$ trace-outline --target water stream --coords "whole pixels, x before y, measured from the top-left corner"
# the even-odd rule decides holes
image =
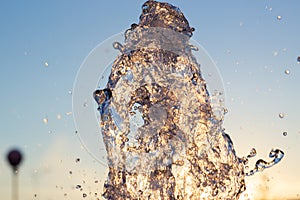
[[[245,177],[272,166],[281,160],[284,153],[277,149],[270,152],[271,161],[258,160],[254,168],[248,172],[243,171],[248,160],[256,155],[255,148],[247,157],[241,158],[237,157],[230,137],[221,126],[223,120],[213,108],[211,95],[207,88],[207,84],[201,72],[201,60],[197,60],[192,53],[198,48],[189,43],[194,30],[179,9],[167,3],[162,3],[154,1],[147,1],[142,7],[142,12],[139,24],[132,24],[131,28],[126,31],[124,44],[114,43],[113,47],[120,52],[112,65],[111,71],[105,88],[99,89],[94,92],[94,97],[99,106],[101,131],[107,154],[107,160],[109,171],[107,179],[104,185],[103,198],[117,200],[133,199],[146,200],[173,200],[226,199],[231,200],[238,199],[245,188]],[[226,112],[226,109],[222,108],[221,112]]]

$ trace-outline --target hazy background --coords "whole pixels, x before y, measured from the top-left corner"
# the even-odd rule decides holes
[[[85,151],[77,137],[72,115],[72,87],[78,70],[84,59],[94,47],[107,38],[130,27],[130,23],[137,23],[143,2],[139,0],[115,1],[92,1],[66,0],[62,1],[2,1],[0,8],[0,89],[1,93],[0,116],[0,191],[1,199],[10,199],[11,179],[11,170],[4,159],[8,150],[13,147],[19,147],[26,156],[20,170],[20,199],[81,199],[86,195],[85,199],[96,199],[101,193],[106,170]],[[237,152],[240,157],[247,155],[252,147],[256,148],[258,154],[253,160],[250,166],[259,158],[268,159],[269,152],[273,147],[283,149],[285,156],[281,163],[254,176],[246,178],[248,189],[246,197],[250,199],[300,199],[300,173],[299,168],[300,138],[299,107],[300,95],[300,66],[297,62],[297,58],[300,54],[299,26],[300,14],[299,10],[300,2],[296,0],[284,1],[275,0],[271,1],[227,1],[171,0],[166,2],[178,5],[196,31],[193,38],[207,50],[217,64],[223,80],[226,93],[226,104],[229,112],[225,117],[224,127],[231,136]],[[284,113],[284,118],[279,118],[279,113]],[[289,75],[284,71],[289,69]],[[282,132],[288,132],[285,137]],[[76,162],[77,157],[81,160]]]

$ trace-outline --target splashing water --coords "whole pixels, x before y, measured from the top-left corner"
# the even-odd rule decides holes
[[[189,41],[194,30],[179,9],[169,4],[149,0],[143,6],[139,24],[134,24],[125,32],[125,45],[115,42],[112,46],[121,52],[112,65],[111,72],[105,89],[95,91],[94,95],[100,114],[100,125],[106,150],[109,170],[107,181],[104,185],[104,192],[103,196],[107,199],[121,200],[138,199],[156,200],[163,199],[175,200],[186,199],[224,199],[233,200],[238,198],[245,189],[244,168],[245,160],[237,157],[231,140],[222,127],[222,119],[212,107],[213,99],[208,92],[206,83],[200,70],[200,66],[191,51],[198,51],[197,47],[191,45]],[[245,174],[250,175],[272,166],[280,161],[284,154],[279,150],[271,150],[269,157],[274,159],[270,162],[258,160],[254,169]],[[247,159],[255,156],[257,151],[253,148]]]
[[[256,173],[256,172],[260,172],[267,168],[269,168],[273,166],[279,162],[281,161],[281,160],[284,156],[284,152],[280,150],[276,149],[272,149],[269,154],[269,158],[273,159],[272,161],[268,162],[264,160],[261,159],[257,160],[255,165],[254,169],[250,170],[251,171],[244,173],[248,176],[250,176]]]

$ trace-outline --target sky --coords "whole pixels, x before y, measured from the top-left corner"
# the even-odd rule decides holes
[[[72,104],[73,88],[80,67],[90,52],[102,42],[114,35],[122,33],[133,23],[138,23],[143,1],[138,0],[86,1],[33,1],[3,1],[0,8],[0,89],[1,93],[0,116],[0,191],[2,199],[10,199],[12,172],[6,161],[6,154],[12,148],[17,147],[24,153],[24,159],[19,172],[20,196],[24,199],[81,199],[86,195],[85,199],[95,199],[101,192],[106,172],[106,168],[88,153],[76,133],[77,126],[74,121]],[[257,199],[300,199],[300,173],[299,169],[300,137],[299,113],[300,89],[300,66],[297,62],[297,58],[300,54],[299,1],[295,0],[284,1],[274,0],[237,1],[165,0],[179,7],[196,31],[193,37],[209,54],[218,67],[225,91],[225,101],[228,112],[225,116],[223,127],[232,138],[238,157],[246,156],[253,147],[257,150],[257,156],[250,160],[250,169],[259,158],[269,160],[268,155],[272,148],[279,148],[285,152],[285,156],[281,162],[275,166],[251,177],[246,177],[247,190],[242,198]],[[87,140],[82,133],[81,140]],[[278,117],[280,113],[284,114],[283,118]]]

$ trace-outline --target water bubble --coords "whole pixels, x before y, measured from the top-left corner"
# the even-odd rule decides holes
[[[287,136],[287,132],[283,132],[283,136]]]
[[[279,115],[279,118],[283,119],[281,118],[284,118],[285,115],[283,114],[285,113],[279,113],[278,117]]]
[[[75,162],[76,160],[76,163],[80,162],[80,158],[76,158]]]
[[[288,69],[286,69],[285,72],[286,75],[289,75],[290,74],[290,70]]]
[[[69,171],[70,176],[72,174],[74,173],[71,171]]]
[[[44,62],[44,66],[47,67],[49,66],[48,62]]]
[[[280,16],[279,14],[277,17],[277,20],[281,20],[282,18],[281,14]]]
[[[83,193],[83,198],[87,197],[87,194],[85,193]]]

